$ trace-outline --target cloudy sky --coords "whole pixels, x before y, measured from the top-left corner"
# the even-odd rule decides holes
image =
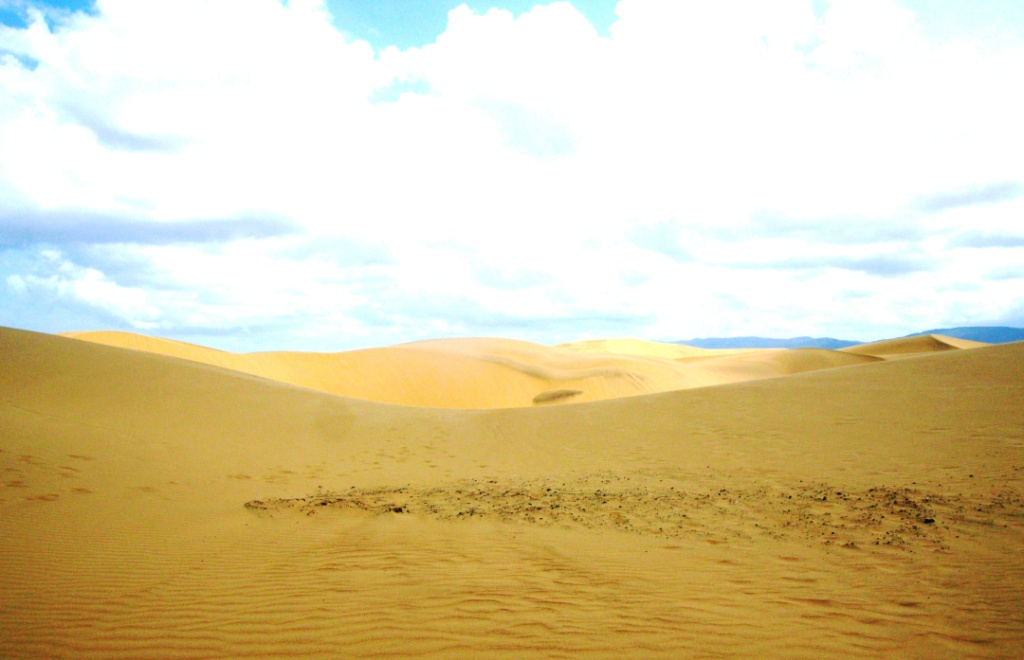
[[[1024,4],[1016,0],[957,2],[861,0],[687,2],[683,0],[457,1],[371,0],[0,0],[0,325],[44,331],[121,328],[235,350],[290,349],[339,350],[448,336],[503,336],[550,343],[590,337],[629,336],[665,340],[734,335],[813,335],[869,340],[937,327],[1024,324]]]

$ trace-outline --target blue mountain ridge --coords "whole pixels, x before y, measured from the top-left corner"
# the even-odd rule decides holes
[[[670,342],[704,348],[817,348],[838,349],[867,342],[825,337],[821,338],[804,336],[785,339],[750,336],[743,337],[711,338],[700,338]],[[933,334],[943,335],[956,338],[995,344],[1024,341],[1024,328],[978,326],[980,327],[963,327],[927,330],[904,336],[909,337]]]

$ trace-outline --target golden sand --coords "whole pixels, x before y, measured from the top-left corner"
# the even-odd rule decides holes
[[[169,341],[110,332],[75,339],[0,328],[0,657],[364,657],[368,656],[565,657],[797,656],[1002,657],[1018,655],[1024,638],[1024,343],[988,346],[931,336],[866,345],[845,350],[712,352],[622,339],[549,347],[507,340],[447,340],[336,354],[285,353],[235,354]]]
[[[784,350],[710,349],[631,339],[593,340],[550,346],[505,339],[469,338],[425,341],[383,348],[334,353],[275,352],[235,354],[179,342],[130,333],[105,331],[66,333],[71,337],[102,344],[187,359],[341,396],[402,405],[451,408],[508,408],[554,403],[576,403],[701,387],[876,361],[882,357],[817,349]],[[883,348],[879,355],[890,355],[892,348]]]
[[[875,356],[888,359],[926,354],[938,351],[944,351],[979,347],[987,345],[980,342],[933,334],[878,341],[845,348],[839,350],[850,353]]]

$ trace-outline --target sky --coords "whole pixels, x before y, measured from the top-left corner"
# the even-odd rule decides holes
[[[1024,4],[1018,1],[840,0],[775,1],[595,0],[585,2],[354,0],[0,0],[0,325],[46,332],[104,329],[135,331],[232,350],[347,350],[441,337],[500,336],[547,343],[622,336],[668,341],[711,336],[827,336],[866,341],[935,328],[974,325],[1024,326],[1024,52]]]

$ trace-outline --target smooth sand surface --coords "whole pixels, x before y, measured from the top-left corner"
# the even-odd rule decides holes
[[[1024,343],[922,352],[896,361],[870,353],[815,351],[739,353],[749,370],[713,357],[574,351],[599,360],[629,356],[631,369],[652,381],[669,364],[753,377],[737,382],[566,405],[528,401],[521,407],[467,410],[450,405],[460,384],[478,388],[515,372],[563,390],[617,381],[606,374],[562,376],[582,368],[570,349],[537,353],[536,345],[500,340],[452,340],[378,350],[397,366],[405,359],[450,367],[433,398],[439,407],[411,407],[345,397],[194,360],[203,351],[179,344],[189,359],[18,330],[0,329],[0,657],[705,657],[709,656],[862,657],[1007,657],[1019,655],[1024,633]],[[620,368],[587,361],[587,369]]]

